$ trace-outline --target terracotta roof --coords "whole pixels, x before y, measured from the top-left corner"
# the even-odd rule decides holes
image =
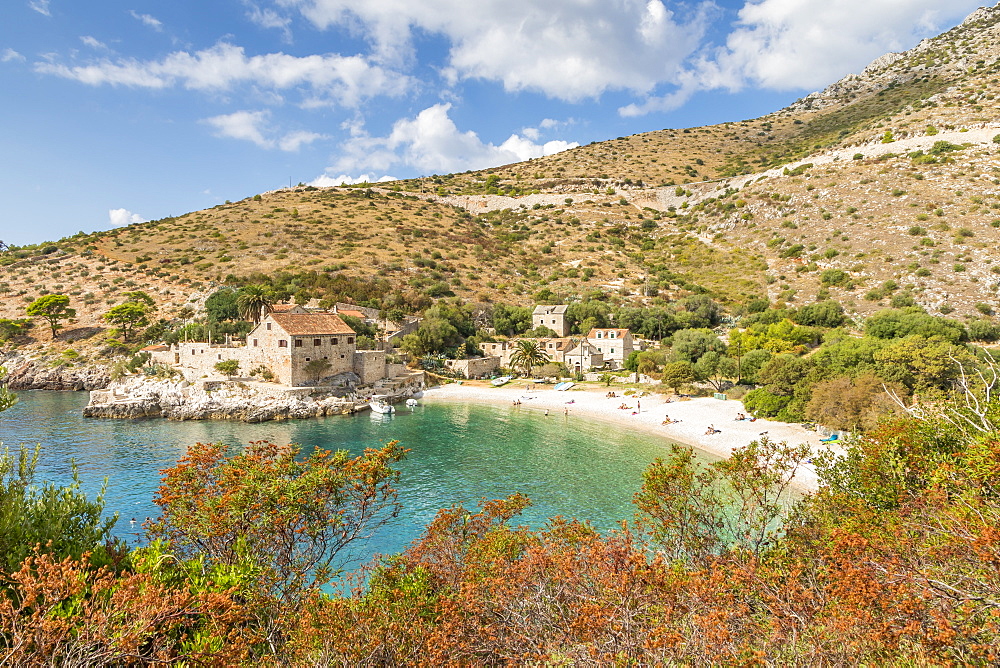
[[[622,339],[630,330],[626,328],[593,328],[587,335],[587,339],[597,339],[596,333],[601,332],[605,333],[616,332],[616,339]],[[610,337],[604,336],[601,339]]]
[[[272,304],[269,308],[269,313],[286,313],[300,307],[296,304],[281,303]]]
[[[146,352],[159,352],[166,351],[170,350],[169,346],[163,345],[151,345],[141,349],[141,351]]]
[[[354,310],[338,309],[338,315],[355,317],[364,320],[367,316],[363,312]]]
[[[344,334],[356,334],[337,314],[323,314],[273,313],[269,316],[283,329],[290,335],[297,336]]]

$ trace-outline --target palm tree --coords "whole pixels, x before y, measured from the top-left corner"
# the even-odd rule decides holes
[[[249,285],[242,288],[237,298],[237,307],[243,319],[252,321],[254,325],[258,324],[262,316],[267,314],[274,302],[273,293],[263,285]]]
[[[516,368],[521,368],[526,376],[530,375],[532,367],[537,366],[549,361],[549,357],[541,347],[537,341],[523,339],[516,342],[515,350],[511,356],[511,364]]]

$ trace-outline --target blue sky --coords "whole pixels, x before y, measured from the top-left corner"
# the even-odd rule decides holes
[[[981,2],[964,0],[690,0],[243,0],[151,2],[140,0],[6,0],[0,30],[0,145],[1,241],[22,245],[196,210],[295,183],[337,184],[345,180],[399,178],[488,167],[552,153],[579,144],[668,127],[687,127],[755,117],[773,111],[866,65],[884,52],[904,50],[957,24]]]

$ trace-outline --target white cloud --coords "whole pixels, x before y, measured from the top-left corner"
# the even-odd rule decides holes
[[[130,224],[148,222],[144,218],[123,208],[109,210],[109,218],[110,224],[114,227],[122,227]]]
[[[396,180],[395,178],[388,175],[375,179],[373,175],[363,174],[357,177],[353,177],[343,174],[335,177],[331,177],[326,175],[321,175],[308,184],[317,187],[327,187],[345,185],[350,185],[364,183],[382,183]]]
[[[70,66],[52,62],[39,62],[35,64],[36,71],[63,77],[91,85],[106,85],[161,89],[177,86],[208,92],[225,91],[243,83],[277,91],[292,89],[301,90],[305,106],[337,104],[355,106],[363,99],[376,95],[399,95],[405,91],[409,83],[409,78],[371,64],[361,56],[343,56],[332,54],[298,57],[281,53],[247,56],[243,48],[227,43],[221,43],[210,48],[192,53],[181,51],[171,53],[162,60],[145,62],[132,59],[101,60],[89,65]]]
[[[29,8],[45,16],[51,16],[49,7],[50,3],[50,0],[31,0],[28,4]]]
[[[128,10],[131,16],[145,25],[157,31],[162,31],[163,23],[151,15],[138,13],[134,10]]]
[[[279,0],[281,5],[297,8],[320,29],[334,25],[361,26],[382,62],[402,63],[413,53],[413,35],[417,30],[445,36],[450,42],[448,61],[442,73],[446,79],[482,79],[501,82],[508,91],[533,90],[560,99],[575,101],[598,96],[609,90],[651,91],[661,81],[668,80],[699,45],[712,2],[701,2],[681,21],[659,0],[618,0],[612,3],[581,0],[476,0],[385,0],[363,3],[352,0]]]
[[[859,71],[871,61],[887,52],[910,49],[920,38],[936,34],[943,23],[960,18],[977,7],[982,0],[954,0],[946,4],[938,0],[895,0],[891,2],[866,0],[762,0],[748,3],[740,10],[737,26],[728,36],[725,47],[718,50],[711,62],[702,63],[703,88],[720,87],[736,89],[748,84],[779,90],[812,89],[827,85],[851,72]]]
[[[87,46],[99,50],[106,50],[108,49],[107,45],[102,42],[91,36],[81,36],[80,38],[83,43]]]
[[[264,149],[278,149],[288,152],[296,152],[303,146],[320,139],[326,139],[326,135],[305,131],[296,131],[283,134],[269,125],[270,111],[240,111],[231,114],[218,116],[206,119],[203,122],[215,128],[215,136],[249,141]]]
[[[22,62],[26,60],[24,56],[18,52],[10,48],[5,48],[0,55],[0,62]]]
[[[518,162],[555,153],[577,146],[576,142],[555,141],[539,144],[529,138],[514,134],[499,145],[484,142],[472,131],[461,132],[448,115],[451,104],[438,104],[423,110],[416,117],[398,120],[387,137],[370,137],[361,133],[345,142],[343,157],[335,164],[334,169],[343,172],[370,170],[385,172],[394,167],[408,167],[423,174],[456,172]]]
[[[244,3],[247,7],[247,18],[253,23],[265,29],[275,29],[280,31],[283,35],[284,41],[291,42],[291,32],[290,28],[291,20],[287,16],[283,16],[272,9],[262,8],[253,2],[245,1]]]

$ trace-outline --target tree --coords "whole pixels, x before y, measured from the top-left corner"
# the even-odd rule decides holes
[[[674,333],[671,340],[671,347],[672,355],[675,361],[683,361],[693,363],[708,351],[725,352],[726,347],[714,332],[708,329],[683,329]]]
[[[833,428],[855,432],[862,428],[871,430],[885,417],[902,413],[902,409],[890,398],[889,391],[898,397],[904,397],[908,394],[903,387],[895,383],[887,383],[882,379],[870,374],[866,374],[854,379],[843,377],[821,382],[813,387],[811,397],[805,409],[805,415],[808,419]]]
[[[237,305],[237,292],[230,288],[223,288],[210,295],[205,303],[205,309],[209,322],[214,323],[239,319],[239,309]]]
[[[62,320],[75,318],[76,314],[75,309],[69,307],[70,301],[69,297],[64,295],[51,294],[40,297],[29,304],[26,309],[27,316],[42,318],[49,323],[53,339],[56,335],[57,330],[61,328],[60,321]]]
[[[261,318],[269,312],[274,303],[274,296],[270,289],[262,285],[249,285],[241,288],[236,298],[236,306],[241,318],[251,321],[255,325],[259,323]]]
[[[3,379],[6,375],[7,371],[5,367],[0,366],[0,413],[8,409],[17,403],[18,399],[17,395],[11,392],[7,387],[6,383],[2,382]]]
[[[111,308],[102,318],[108,322],[114,325],[122,332],[123,340],[127,343],[136,329],[148,326],[149,322],[148,317],[150,309],[146,304],[130,301]]]
[[[260,573],[257,586],[262,593],[288,601],[301,599],[307,590],[326,584],[340,565],[337,558],[356,541],[365,540],[400,511],[394,484],[400,474],[391,466],[405,456],[406,451],[394,440],[380,449],[366,449],[363,455],[353,458],[345,451],[332,452],[318,449],[302,457],[297,446],[280,447],[266,442],[252,443],[240,454],[227,458],[224,444],[196,444],[175,466],[166,470],[154,501],[163,513],[148,529],[149,537],[165,540],[178,559],[203,558],[208,565],[252,567]]]
[[[59,558],[71,557],[78,559],[86,552],[100,551],[111,538],[110,532],[117,519],[117,514],[109,518],[102,517],[104,508],[104,489],[92,502],[82,493],[76,468],[73,464],[72,482],[63,488],[48,482],[39,483],[34,479],[40,449],[22,446],[14,456],[8,451],[0,453],[0,572],[5,574],[17,569],[23,560],[32,554],[37,545],[40,552],[54,554]]]
[[[520,368],[525,376],[530,376],[532,367],[541,365],[549,361],[549,356],[541,347],[537,341],[523,339],[516,342],[514,351],[511,356],[511,364],[516,368]]]
[[[834,300],[825,300],[802,306],[794,316],[795,322],[807,326],[833,328],[843,325],[847,320],[842,306]]]
[[[718,392],[722,392],[728,381],[737,378],[739,371],[736,360],[721,355],[714,351],[708,351],[698,359],[694,366],[694,372],[697,380],[708,382]]]
[[[497,334],[510,337],[522,334],[530,329],[532,324],[532,310],[526,307],[510,306],[503,304],[496,304],[493,309],[492,318],[492,324]]]
[[[311,377],[314,383],[319,381],[326,371],[331,367],[331,363],[325,359],[313,359],[306,363],[305,368],[306,373]]]
[[[666,364],[664,367],[661,378],[663,384],[673,389],[674,392],[679,394],[681,387],[695,381],[695,375],[692,366],[689,362],[680,361]]]
[[[235,359],[227,359],[218,362],[214,365],[214,369],[225,375],[230,379],[237,374],[241,363]]]
[[[8,341],[15,337],[22,335],[34,324],[28,319],[14,319],[0,318],[0,343]]]
[[[765,438],[733,451],[730,458],[704,465],[694,458],[691,449],[681,446],[672,446],[669,458],[655,461],[644,474],[644,484],[635,497],[635,504],[647,517],[654,539],[666,549],[668,556],[701,565],[725,549],[744,551],[759,556],[778,541],[783,532],[783,526],[794,510],[785,499],[791,480],[810,455],[809,445],[792,446]]]

